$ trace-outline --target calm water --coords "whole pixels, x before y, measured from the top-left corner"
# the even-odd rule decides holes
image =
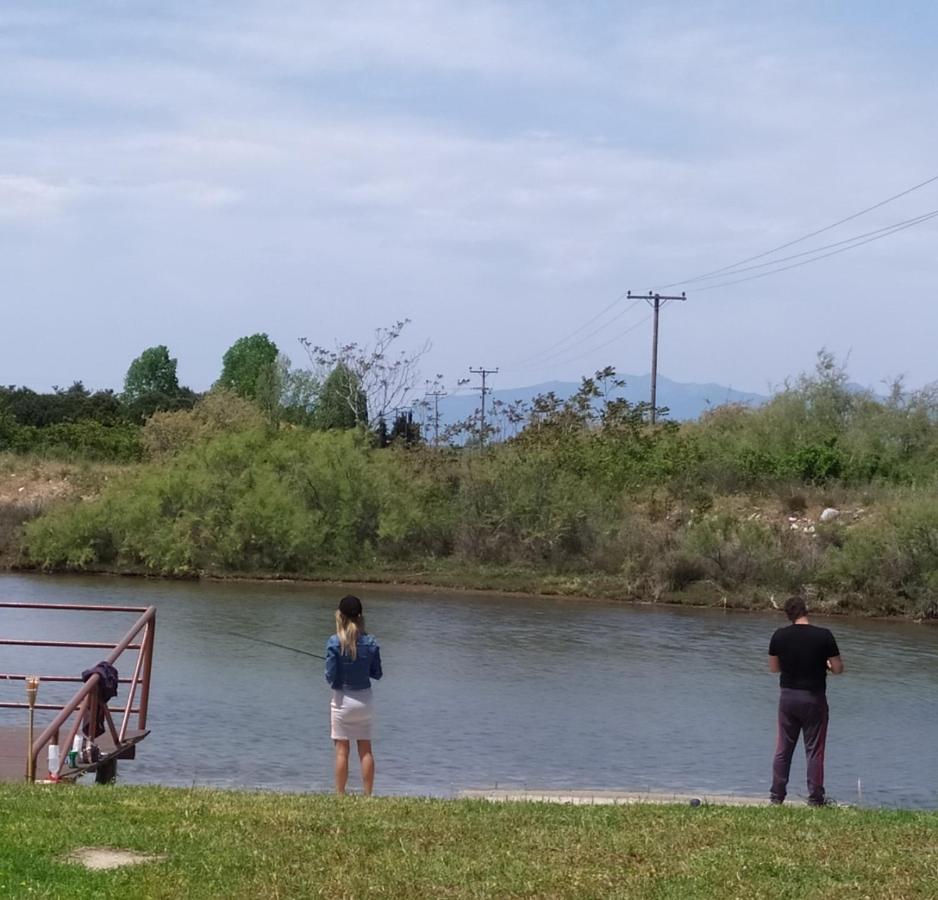
[[[379,792],[448,794],[463,787],[593,788],[765,794],[773,749],[776,682],[765,670],[767,642],[779,616],[496,597],[369,587],[361,590],[370,629],[381,643],[386,678],[375,687],[379,718],[375,742]],[[331,788],[332,749],[328,733],[328,692],[319,661],[233,637],[234,631],[322,653],[342,588],[285,584],[207,584],[101,578],[52,578],[0,575],[0,598],[13,601],[156,604],[158,626],[149,736],[134,762],[121,763],[122,782],[255,787],[305,791]],[[831,722],[828,752],[828,793],[854,803],[860,778],[865,804],[938,807],[938,628],[908,624],[818,619],[835,630],[849,673],[830,683]],[[0,632],[5,636],[116,640],[133,617],[0,611]],[[99,651],[70,651],[55,658],[3,647],[0,670],[78,671],[97,661]],[[798,747],[790,787],[793,795],[804,795],[804,761]],[[23,690],[0,681],[4,700]],[[10,712],[0,710],[0,723],[15,721]],[[45,698],[57,688],[43,685]]]

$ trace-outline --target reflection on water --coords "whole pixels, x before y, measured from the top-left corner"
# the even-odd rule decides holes
[[[461,787],[517,786],[766,793],[773,749],[776,682],[765,670],[768,637],[783,622],[778,616],[407,590],[396,588],[361,588],[368,624],[381,643],[386,678],[374,688],[379,716],[375,740],[379,792],[447,794]],[[7,601],[156,604],[158,622],[150,721],[153,733],[140,748],[137,761],[120,765],[123,782],[325,790],[331,787],[332,751],[328,731],[329,692],[317,660],[238,638],[232,631],[319,652],[333,629],[333,609],[346,588],[275,583],[197,583],[108,578],[55,578],[0,576],[0,596]],[[831,726],[828,750],[828,792],[837,799],[855,803],[859,779],[866,804],[938,807],[937,629],[907,623],[832,621],[849,673],[830,683]],[[59,620],[54,613],[0,611],[0,632],[10,637],[101,638],[102,618],[83,613]],[[3,648],[2,670],[19,671],[26,665],[62,674],[96,663],[83,651],[61,652],[38,666],[36,651]],[[791,794],[804,794],[804,762],[799,748],[792,771]],[[133,616],[106,618],[115,640]]]

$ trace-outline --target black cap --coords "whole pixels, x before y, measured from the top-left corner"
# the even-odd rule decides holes
[[[362,615],[362,604],[360,599],[352,595],[347,595],[341,599],[338,608],[341,613],[347,617],[351,618],[355,618]]]

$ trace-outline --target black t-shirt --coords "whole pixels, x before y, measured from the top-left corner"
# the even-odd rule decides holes
[[[841,655],[831,630],[813,625],[803,624],[780,628],[771,637],[768,654],[779,658],[781,668],[780,683],[781,688],[791,688],[822,692],[826,690],[827,659]]]

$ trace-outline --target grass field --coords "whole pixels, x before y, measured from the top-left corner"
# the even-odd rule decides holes
[[[938,896],[938,813],[838,809],[734,808],[667,806],[577,807],[546,804],[378,798],[373,799],[153,788],[57,788],[2,786],[0,796],[0,896],[74,898],[425,898],[512,897],[553,898],[932,898]],[[62,860],[70,852],[81,847],[111,847],[162,855],[162,861],[107,871],[90,871]]]

